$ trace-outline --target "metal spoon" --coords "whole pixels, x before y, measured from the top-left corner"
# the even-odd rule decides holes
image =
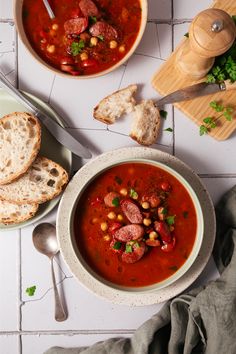
[[[56,227],[49,223],[41,223],[34,228],[32,236],[34,247],[41,253],[49,257],[51,264],[51,268],[53,285],[55,300],[55,319],[60,322],[66,320],[67,316],[60,299],[56,284],[55,275],[53,265],[53,259],[55,255],[59,252],[59,248],[56,235]]]
[[[53,11],[48,1],[49,0],[43,0],[43,2],[46,8],[50,18],[53,19],[55,18],[54,12]]]

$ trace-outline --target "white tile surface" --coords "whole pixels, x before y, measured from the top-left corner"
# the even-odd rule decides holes
[[[18,325],[19,317],[19,231],[12,231],[4,232],[0,231],[0,264],[1,262],[0,271],[0,282],[1,286],[0,291],[0,331],[15,331],[19,329]]]
[[[0,338],[0,349],[1,354],[18,354],[19,352],[19,337],[15,335],[2,335],[1,333]]]
[[[51,346],[58,345],[65,346],[90,345],[97,341],[120,335],[129,335],[147,319],[161,308],[162,304],[138,308],[114,305],[92,294],[75,280],[61,257],[57,257],[55,264],[56,275],[60,291],[63,295],[68,309],[69,319],[63,323],[57,323],[54,319],[54,302],[51,284],[50,265],[49,260],[33,248],[31,236],[34,225],[21,230],[21,239],[17,231],[7,232],[0,232],[0,283],[4,285],[0,287],[0,354],[32,354],[32,347],[35,354],[41,354]],[[191,0],[173,0],[173,7],[171,0],[149,0],[149,20],[142,40],[135,53],[128,62],[111,74],[92,80],[80,80],[56,76],[36,62],[24,47],[19,38],[16,44],[15,31],[12,21],[5,20],[12,18],[12,1],[0,0],[0,70],[16,85],[18,74],[19,87],[34,94],[48,102],[64,117],[72,134],[91,150],[94,157],[106,151],[126,146],[136,146],[136,142],[129,138],[131,116],[122,119],[112,126],[107,126],[93,119],[92,112],[94,107],[103,97],[120,88],[133,83],[139,83],[138,99],[154,99],[158,96],[151,86],[151,78],[172,52],[172,44],[176,46],[188,30],[190,21],[197,13],[210,5],[210,0],[195,1]],[[172,115],[172,106],[167,106],[168,118],[162,121],[162,130],[157,143],[153,147],[176,155],[188,164],[199,173],[215,204],[216,204],[222,195],[236,183],[236,173],[235,134],[225,142],[218,142],[207,136],[199,137],[197,127],[177,109]],[[201,275],[192,286],[198,286],[216,278],[218,274],[212,257]],[[36,284],[36,295],[31,298],[25,292],[26,288]],[[56,208],[43,221],[56,222]],[[87,160],[75,159],[73,169],[78,169]],[[19,337],[15,333],[21,334],[24,330],[22,337],[22,352],[19,348]],[[162,131],[169,126],[175,131],[170,133]],[[4,335],[6,331],[12,333],[8,336]]]
[[[208,8],[212,3],[212,1],[210,0],[192,1],[194,0],[173,0],[174,16],[175,19],[181,19],[188,18],[190,19],[196,16],[199,12],[204,10]]]

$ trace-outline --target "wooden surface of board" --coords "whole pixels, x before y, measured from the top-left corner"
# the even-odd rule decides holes
[[[179,45],[166,62],[165,62],[152,79],[152,85],[160,94],[164,96],[177,90],[204,80],[197,81],[183,75],[175,65],[177,54],[181,47],[188,38],[184,37]],[[209,103],[214,100],[221,103],[225,106],[228,106],[236,109],[236,90],[232,90],[225,92],[220,92],[215,94],[197,98],[193,100],[173,104],[174,106],[181,110],[187,116],[198,125],[200,126],[204,118],[209,116],[218,117],[218,115],[209,107]],[[231,123],[222,117],[217,120],[217,127],[211,130],[208,134],[218,140],[225,140],[233,133],[236,128],[236,116],[235,114]],[[236,0],[218,0],[213,3],[212,7],[221,9],[227,12],[231,15],[236,15]]]

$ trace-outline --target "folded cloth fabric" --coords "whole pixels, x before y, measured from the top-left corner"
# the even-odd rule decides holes
[[[210,282],[207,286],[195,289],[186,294],[181,295],[168,302],[159,312],[137,329],[132,338],[115,338],[94,344],[90,347],[70,348],[64,348],[54,347],[45,352],[45,354],[161,354],[236,354],[236,348],[236,235],[236,186],[225,194],[219,203],[216,208],[217,228],[216,240],[213,253],[214,259],[221,275],[216,281]]]

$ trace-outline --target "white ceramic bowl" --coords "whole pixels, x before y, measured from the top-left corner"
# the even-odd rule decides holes
[[[33,57],[35,59],[41,64],[48,69],[52,71],[56,74],[63,75],[61,76],[77,79],[85,79],[92,78],[104,75],[113,71],[123,64],[123,63],[127,61],[134,52],[141,40],[146,26],[147,20],[148,5],[147,0],[140,0],[142,11],[141,22],[139,32],[132,46],[125,56],[118,62],[114,65],[107,69],[98,73],[89,75],[73,76],[72,75],[55,68],[43,60],[35,51],[31,45],[26,35],[23,24],[22,15],[23,0],[14,0],[14,22],[21,40],[29,52]]]
[[[151,292],[156,292],[173,284],[189,270],[199,253],[203,239],[204,223],[202,209],[197,196],[190,184],[178,173],[173,169],[162,163],[155,161],[140,158],[136,159],[128,159],[112,162],[107,161],[105,165],[101,165],[94,163],[85,166],[75,175],[76,183],[73,180],[68,186],[59,208],[58,219],[58,236],[63,256],[76,276],[86,287],[100,295],[110,291],[114,293],[121,292],[128,294],[147,294]],[[188,258],[182,266],[171,276],[163,281],[149,286],[141,287],[125,287],[110,283],[99,276],[91,269],[87,265],[80,253],[76,244],[74,235],[73,224],[74,215],[77,204],[83,192],[86,188],[97,176],[113,166],[118,164],[127,162],[146,163],[156,166],[166,171],[173,176],[184,186],[191,198],[195,207],[197,218],[197,229],[195,241],[191,252]],[[65,206],[71,210],[66,213],[67,220],[65,220]]]

